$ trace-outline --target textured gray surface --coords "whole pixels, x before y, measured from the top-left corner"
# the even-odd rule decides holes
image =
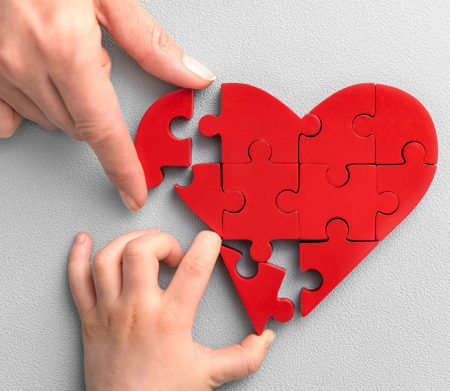
[[[279,334],[260,372],[249,378],[223,386],[221,390],[450,390],[450,284],[449,243],[450,143],[448,138],[450,122],[450,40],[450,3],[446,1],[264,1],[170,1],[144,1],[144,5],[193,57],[200,59],[218,74],[218,81],[206,91],[196,93],[196,111],[193,121],[176,123],[176,136],[194,135],[194,163],[216,161],[219,156],[218,142],[199,136],[195,125],[204,113],[218,113],[220,82],[246,82],[270,91],[302,116],[333,91],[355,83],[368,81],[388,84],[407,90],[424,103],[435,121],[440,143],[439,168],[434,182],[421,204],[308,318],[297,316],[287,325],[270,324]],[[192,179],[189,170],[170,169],[163,185],[150,193],[147,205],[135,215],[125,209],[87,146],[73,141],[61,132],[46,132],[26,121],[14,137],[0,142],[0,391],[79,390],[83,388],[82,356],[78,318],[69,293],[66,272],[67,255],[74,236],[80,229],[92,233],[97,250],[118,234],[141,227],[158,227],[174,234],[186,249],[203,225],[171,189],[174,182],[187,183]],[[252,329],[223,264],[217,265],[199,310],[194,332],[199,341],[214,347],[237,342]],[[133,135],[145,108],[172,87],[146,74],[107,37],[104,42],[113,59],[113,78],[126,122]],[[281,291],[297,302],[300,287],[315,285],[316,276],[298,272],[296,243],[284,242],[275,244],[274,262],[289,269]],[[170,272],[163,268],[161,283],[169,281]]]

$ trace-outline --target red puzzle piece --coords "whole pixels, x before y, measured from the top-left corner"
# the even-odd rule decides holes
[[[221,113],[219,117],[211,115],[204,116],[199,123],[200,132],[206,136],[220,135],[222,143],[222,163],[246,163],[250,161],[249,154],[249,147],[255,140],[264,140],[269,143],[272,149],[272,156],[271,160],[275,163],[291,163],[298,162],[298,141],[300,134],[312,136],[320,130],[320,120],[315,116],[310,114],[301,119],[284,104],[263,90],[249,85],[237,83],[222,84],[221,95]]]
[[[329,182],[335,186],[341,186],[348,180],[347,165],[352,164],[375,164],[375,143],[373,137],[361,137],[354,133],[352,126],[354,118],[363,113],[373,115],[375,111],[375,84],[359,84],[341,90],[329,97],[310,112],[320,118],[322,128],[316,137],[300,137],[299,148],[299,163],[326,164],[329,168],[327,175]]]
[[[285,275],[285,269],[269,263],[262,263],[258,264],[258,272],[254,277],[248,278],[241,276],[236,269],[236,264],[242,255],[239,251],[223,246],[221,247],[221,255],[250,318],[257,334],[261,334],[268,319],[272,315],[277,321],[286,322],[290,320],[294,313],[294,306],[291,300],[284,298],[278,298],[278,292]]]
[[[354,124],[354,131],[362,136],[375,135],[376,155],[376,164],[402,164],[403,161],[402,152],[403,147],[409,142],[414,141],[421,143],[425,149],[424,163],[429,164],[436,164],[438,153],[437,138],[433,122],[429,114],[423,105],[419,101],[409,94],[396,88],[378,84],[376,87],[376,111],[373,117],[362,115],[356,118]]]
[[[379,242],[352,242],[347,240],[348,227],[344,221],[340,220],[331,220],[327,226],[327,232],[329,239],[324,242],[300,242],[300,268],[302,272],[311,269],[317,270],[322,275],[323,281],[321,287],[315,290],[302,289],[300,297],[301,305],[301,315],[306,316],[376,247]]]
[[[390,192],[378,193],[376,186],[376,165],[352,165],[348,166],[350,179],[343,187],[334,187],[326,179],[327,166],[315,164],[301,164],[300,169],[300,183],[299,192],[285,191],[278,196],[277,203],[281,210],[287,212],[298,211],[300,240],[325,240],[327,237],[325,229],[327,222],[334,218],[342,218],[349,224],[348,240],[369,241],[375,240],[375,218],[378,211],[389,214],[394,212],[398,205],[398,200],[395,194]]]
[[[222,216],[225,209],[233,212],[237,212],[244,207],[244,196],[238,191],[234,190],[226,192],[222,192],[221,177],[221,171],[220,164],[215,164],[198,164],[193,166],[194,180],[189,186],[183,187],[178,185],[174,185],[176,191],[184,201],[191,209],[195,213],[212,229],[221,236],[222,234]]]
[[[403,150],[404,163],[399,165],[377,165],[377,187],[378,191],[391,191],[395,193],[399,200],[399,206],[395,213],[388,215],[378,213],[376,220],[376,224],[377,240],[381,240],[391,232],[415,207],[422,198],[428,189],[433,179],[437,166],[424,164],[425,150],[421,144],[414,142],[406,145]]]
[[[276,198],[279,192],[285,189],[294,189],[298,187],[298,164],[286,163],[282,164],[274,163],[269,160],[271,152],[270,146],[263,141],[257,141],[251,145],[250,150],[251,162],[243,164],[223,164],[223,187],[225,191],[238,190],[243,193],[246,201],[243,209],[238,213],[223,212],[223,239],[241,239],[253,241],[250,252],[254,261],[263,262],[270,258],[272,249],[269,241],[277,239],[293,239],[298,238],[298,217],[296,213],[287,214],[280,211],[276,206]]]
[[[164,177],[161,167],[166,166],[176,166],[187,167],[191,165],[191,138],[181,140],[174,137],[170,131],[170,124],[173,119],[177,117],[184,117],[188,119],[192,118],[193,106],[193,91],[188,89],[181,89],[169,93],[154,102],[144,115],[139,125],[135,140],[135,147],[139,158],[143,167],[148,188],[152,188],[158,186],[162,181]]]

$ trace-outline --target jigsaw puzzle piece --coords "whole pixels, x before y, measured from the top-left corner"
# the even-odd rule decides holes
[[[317,270],[322,275],[323,281],[322,285],[317,290],[302,289],[300,294],[301,310],[301,315],[306,316],[342,281],[379,243],[377,242],[352,242],[347,239],[348,227],[344,220],[331,220],[327,225],[327,230],[328,240],[321,242],[302,242],[299,244],[300,252],[300,268],[302,272],[310,269]]]
[[[191,118],[193,111],[193,91],[189,89],[179,89],[165,95],[152,104],[143,117],[139,125],[135,140],[135,147],[144,171],[147,185],[148,188],[153,188],[159,185],[164,178],[164,174],[161,168],[164,166],[174,166],[187,167],[191,165],[191,138],[181,139],[175,138],[170,131],[170,124],[173,119],[177,117]]]
[[[334,186],[342,186],[348,179],[347,165],[352,164],[375,164],[375,141],[373,137],[362,137],[353,132],[353,121],[359,114],[375,115],[375,84],[358,84],[341,90],[332,95],[313,109],[311,113],[319,118],[321,123],[321,130],[315,137],[300,137],[299,146],[299,162],[311,164],[326,164],[329,168],[326,179]]]
[[[376,237],[376,216],[378,211],[387,214],[394,213],[398,206],[398,200],[396,195],[389,191],[378,193],[376,184],[377,166],[373,165],[352,165],[348,166],[349,174],[349,180],[344,186],[335,187],[328,182],[326,175],[328,167],[324,165],[314,164],[300,164],[299,192],[285,191],[281,192],[277,198],[277,205],[282,211],[289,212],[298,211],[299,221],[299,236],[301,240],[325,240],[327,236],[325,228],[329,220],[336,218],[341,218],[349,224],[349,232],[348,239],[356,241],[374,241]]]
[[[237,272],[236,265],[243,253],[225,246],[221,247],[221,255],[249,316],[257,334],[261,334],[269,317],[273,316],[278,322],[287,322],[293,317],[294,311],[294,306],[291,300],[284,298],[278,298],[278,292],[285,275],[285,269],[269,263],[262,263],[258,264],[258,272],[254,277],[248,278],[242,276]]]
[[[399,202],[399,206],[395,213],[388,215],[378,213],[376,220],[376,226],[377,240],[381,241],[385,237],[412,211],[426,193],[433,179],[436,169],[436,165],[429,165],[424,163],[424,159],[426,155],[424,147],[415,141],[404,146],[402,155],[404,159],[404,163],[399,165],[377,165],[377,189],[380,191],[392,191],[398,196]]]
[[[361,115],[355,119],[354,126],[354,131],[358,134],[362,136],[374,135],[376,148],[376,164],[403,164],[402,149],[409,142],[416,141],[423,145],[425,150],[424,164],[435,164],[437,161],[438,151],[437,138],[433,122],[429,114],[423,105],[419,101],[409,94],[396,88],[384,85],[376,84],[376,110],[374,116]]]
[[[250,162],[248,150],[251,144],[257,140],[264,140],[270,144],[272,149],[272,161],[276,163],[291,163],[298,162],[298,139],[301,134],[312,136],[320,130],[320,121],[316,116],[309,114],[302,118],[298,116],[284,104],[268,93],[258,88],[249,85],[237,83],[224,83],[221,88],[221,113],[218,117],[211,115],[204,116],[200,121],[199,128],[202,134],[209,137],[220,134],[222,145],[222,163],[245,163]]]
[[[185,187],[174,185],[175,190],[184,201],[198,217],[217,233],[222,236],[222,216],[225,209],[233,212],[237,212],[244,207],[245,202],[244,197],[239,191],[233,190],[225,192],[222,190],[221,177],[221,168],[219,163],[212,163],[210,164],[197,164],[192,167],[194,178],[193,182],[189,185]]]
[[[251,257],[258,262],[264,262],[270,258],[272,251],[270,241],[278,239],[298,239],[298,217],[296,212],[290,213],[283,213],[276,207],[276,199],[279,192],[285,189],[296,189],[298,185],[298,164],[288,163],[279,164],[270,161],[271,149],[265,141],[255,141],[250,148],[251,162],[242,164],[223,164],[223,187],[225,191],[238,190],[244,194],[245,200],[244,208],[238,213],[223,212],[223,239],[252,240],[250,252]]]

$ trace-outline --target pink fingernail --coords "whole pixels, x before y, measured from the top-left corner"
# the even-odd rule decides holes
[[[75,243],[80,244],[84,243],[86,239],[86,234],[83,232],[79,232],[76,237],[75,239]]]

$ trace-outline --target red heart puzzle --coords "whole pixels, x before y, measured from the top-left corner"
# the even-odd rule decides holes
[[[245,278],[237,274],[236,265],[241,255],[237,250],[222,246],[222,257],[258,334],[262,332],[268,317],[273,316],[281,322],[291,319],[294,307],[290,300],[278,298],[278,291],[285,274],[285,270],[267,262],[272,252],[271,241],[283,239],[298,240],[301,270],[315,269],[321,273],[323,280],[321,287],[315,290],[302,289],[300,312],[304,317],[337,286],[414,208],[426,192],[434,176],[437,159],[437,138],[432,120],[422,104],[406,92],[385,85],[361,84],[346,88],[327,98],[302,118],[273,96],[255,87],[243,84],[222,84],[220,116],[204,116],[199,123],[200,132],[206,136],[220,135],[222,144],[222,162],[193,165],[194,180],[187,188],[175,185],[176,191],[191,209],[212,229],[225,239],[252,241],[250,256],[259,263],[257,276]],[[178,140],[170,134],[170,121],[177,116],[191,117],[193,96],[190,90],[179,90],[168,94],[156,102],[143,117],[136,137],[135,146],[144,169],[149,188],[157,186],[163,179],[162,166],[190,165],[190,139]]]

